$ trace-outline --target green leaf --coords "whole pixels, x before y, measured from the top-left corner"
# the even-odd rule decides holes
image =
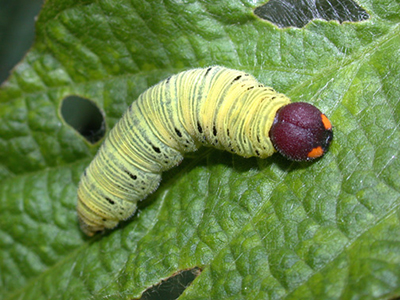
[[[0,299],[138,299],[143,291],[181,270],[199,267],[203,271],[179,299],[389,299],[400,295],[400,161],[400,101],[400,3],[394,0],[358,1],[371,17],[367,21],[338,23],[334,21],[314,20],[303,28],[281,29],[256,17],[252,11],[263,2],[240,0],[205,1],[47,0],[36,22],[36,43],[0,89]],[[59,110],[65,97],[75,95],[92,100],[104,113],[108,131],[132,101],[147,88],[172,74],[194,67],[203,67],[217,64],[246,71],[294,100],[313,103],[328,115],[334,126],[334,141],[328,154],[313,164],[287,162],[277,154],[265,160],[247,159],[212,149],[202,149],[188,156],[180,166],[165,173],[160,188],[141,203],[139,212],[116,229],[89,239],[79,229],[75,210],[77,186],[81,172],[90,162],[99,146],[90,144],[63,120]]]

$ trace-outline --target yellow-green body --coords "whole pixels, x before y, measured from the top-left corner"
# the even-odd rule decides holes
[[[239,71],[216,66],[210,68],[189,70],[170,77],[145,91],[129,108],[125,114],[110,132],[94,159],[82,175],[78,190],[78,213],[82,230],[89,235],[107,228],[114,228],[120,220],[128,219],[136,210],[136,203],[157,188],[161,180],[161,173],[179,164],[185,152],[193,152],[203,145],[225,150],[246,157],[256,156],[264,159],[276,152],[269,138],[269,132],[277,110],[291,102],[286,96],[260,84],[253,76]]]

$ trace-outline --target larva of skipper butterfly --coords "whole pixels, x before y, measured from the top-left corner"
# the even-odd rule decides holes
[[[267,158],[277,151],[289,159],[297,161],[310,160],[320,157],[327,151],[333,138],[332,127],[328,118],[312,105],[303,102],[291,103],[288,97],[260,84],[254,77],[244,72],[217,66],[207,68],[189,70],[172,76],[145,91],[131,105],[124,115],[110,132],[93,160],[83,174],[79,183],[77,210],[82,230],[90,236],[99,231],[117,226],[119,221],[127,219],[135,212],[137,201],[141,200],[158,187],[161,180],[161,173],[177,165],[182,161],[184,153],[196,151],[200,146],[207,146],[228,151],[244,157],[252,157]]]

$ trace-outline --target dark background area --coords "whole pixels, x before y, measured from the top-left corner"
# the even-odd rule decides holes
[[[44,0],[0,0],[0,84],[8,78],[13,67],[21,60],[32,45],[34,41],[35,31],[35,18],[38,14],[43,4]]]

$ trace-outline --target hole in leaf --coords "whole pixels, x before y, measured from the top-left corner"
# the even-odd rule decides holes
[[[136,300],[157,300],[161,299],[166,300],[175,300],[183,293],[185,289],[189,287],[192,282],[202,271],[199,267],[195,267],[187,270],[178,271],[170,277],[149,288],[145,291],[143,293],[140,299]]]
[[[105,123],[103,115],[98,107],[91,101],[87,99],[77,96],[69,96],[64,99],[62,103],[61,110],[61,114],[65,121],[83,136],[87,140],[91,143],[95,143],[105,136]]]
[[[316,19],[323,19],[327,21],[335,20],[341,23],[346,21],[355,22],[366,20],[369,18],[369,14],[355,2],[351,0],[270,0],[269,2],[255,9],[254,12],[257,16],[270,22],[281,28],[288,27],[294,27],[303,28],[309,21]]]

